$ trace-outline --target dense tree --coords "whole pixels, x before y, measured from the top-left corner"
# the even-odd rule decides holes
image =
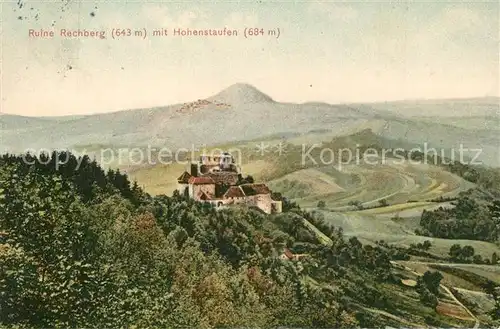
[[[477,254],[478,255],[474,255],[473,258],[473,263],[478,264],[483,264],[484,262],[482,256]]]
[[[461,258],[462,254],[462,247],[458,244],[453,244],[450,248],[449,254],[452,259],[457,260]]]
[[[285,213],[268,216],[248,208],[234,208],[218,211],[176,193],[170,197],[164,195],[152,197],[143,192],[137,183],[131,183],[126,175],[117,170],[103,171],[95,162],[66,153],[56,153],[38,158],[28,155],[26,162],[20,157],[8,155],[0,158],[0,293],[0,324],[27,327],[173,327],[213,328],[218,327],[337,327],[356,326],[360,317],[367,326],[376,326],[375,320],[354,314],[357,310],[349,300],[365,306],[396,307],[375,285],[391,282],[391,256],[383,246],[363,245],[356,237],[345,238],[342,231],[328,225],[320,213],[306,212],[292,202],[284,203]],[[308,256],[298,261],[284,261],[279,258],[285,247]],[[332,241],[326,245],[312,229],[311,225]]]
[[[491,264],[494,265],[498,264],[498,260],[499,260],[498,256],[496,252],[493,252],[491,259]]]
[[[432,245],[432,243],[428,240],[427,240],[423,242],[422,247],[423,250],[429,250]]]
[[[500,320],[500,293],[498,289],[496,289],[494,294],[493,294],[495,302],[495,305],[493,309],[490,313],[493,319],[496,320]]]
[[[466,262],[470,262],[475,259],[478,260],[478,259],[475,255],[475,251],[473,247],[468,245],[467,245],[463,247],[459,244],[455,244],[450,247],[450,249],[449,254],[451,259],[455,261]]]
[[[436,271],[437,272],[426,271],[423,276],[417,279],[417,284],[416,288],[419,293],[421,302],[425,305],[434,308],[438,305],[438,298],[440,282],[443,277],[441,273]]]
[[[438,294],[440,283],[443,277],[441,273],[438,271],[430,272],[432,271],[426,271],[422,277],[422,281],[430,292],[436,295]]]
[[[410,250],[413,249],[419,250],[428,251],[432,245],[432,243],[428,240],[427,240],[422,243],[412,244],[410,244]]]
[[[386,199],[383,199],[379,200],[379,205],[380,207],[384,207],[388,206],[388,203]]]
[[[473,247],[468,245],[467,245],[462,248],[462,257],[465,259],[469,259],[474,256],[475,251]]]
[[[433,211],[428,211],[424,210],[421,216],[420,225],[423,228],[418,230],[418,234],[436,237],[455,239],[468,239],[490,241],[498,241],[500,230],[500,219],[498,219],[497,208],[499,201],[495,201],[488,203],[490,201],[483,200],[480,202],[466,194],[461,194],[456,201],[456,207],[449,209],[445,209],[441,207]]]
[[[435,309],[437,307],[438,303],[438,298],[431,292],[426,288],[422,286],[417,286],[421,288],[419,288],[420,301],[423,303],[421,304],[431,307]]]

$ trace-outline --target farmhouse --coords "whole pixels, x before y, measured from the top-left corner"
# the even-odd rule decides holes
[[[256,207],[269,214],[282,212],[282,201],[273,200],[271,191],[266,184],[260,183],[249,182],[242,178],[240,167],[236,165],[233,157],[228,153],[223,153],[220,155],[214,156],[202,155],[197,162],[191,162],[188,173],[187,169],[178,179],[178,190],[180,194],[186,195],[190,198],[200,202],[208,203],[218,208],[239,204],[243,204]]]

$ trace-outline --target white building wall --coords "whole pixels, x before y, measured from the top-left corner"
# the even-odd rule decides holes
[[[179,183],[177,187],[178,192],[182,195],[184,195],[185,190],[187,189],[189,185],[187,184],[181,184]]]

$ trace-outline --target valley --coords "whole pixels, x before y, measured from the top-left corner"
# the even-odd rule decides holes
[[[379,248],[391,257],[393,278],[384,278],[381,283],[371,277],[366,287],[382,293],[382,297],[373,292],[373,300],[361,301],[350,295],[349,306],[370,317],[359,321],[382,322],[395,327],[404,326],[420,327],[434,325],[475,327],[498,324],[490,315],[495,306],[491,286],[500,285],[500,270],[494,255],[500,255],[500,242],[485,238],[483,226],[468,235],[481,234],[481,238],[449,238],[455,229],[430,231],[421,223],[423,212],[442,213],[444,224],[470,195],[480,222],[487,216],[485,205],[498,197],[500,132],[493,115],[498,108],[498,99],[475,99],[401,102],[368,104],[279,103],[250,85],[236,84],[215,95],[189,103],[162,107],[83,116],[40,118],[0,115],[2,152],[20,153],[27,148],[68,149],[96,160],[105,169],[117,169],[143,190],[159,200],[172,195],[178,186],[177,179],[186,168],[185,162],[202,154],[201,150],[188,153],[169,164],[149,163],[130,153],[120,160],[114,156],[124,150],[144,151],[149,148],[225,150],[236,152],[243,173],[267,184],[273,192],[285,199],[290,209],[282,217],[278,215],[257,230],[277,230],[306,237],[306,245],[314,239],[337,254],[335,234],[345,236],[345,243],[354,248],[358,239],[364,246],[364,253],[371,254],[371,248]],[[423,145],[435,148],[440,159],[451,156],[463,143],[468,149],[481,148],[480,165],[460,167],[422,157]],[[325,149],[336,151],[382,151],[368,161],[366,155],[356,159],[344,159],[342,153],[329,164],[319,162]],[[443,275],[431,305],[417,280],[430,271]],[[328,268],[301,275],[303,281],[326,290],[333,289],[334,283],[321,280]],[[461,259],[453,258],[452,249],[457,245],[473,248],[473,254]],[[174,216],[181,216],[177,222],[190,228],[188,211],[168,210]],[[183,201],[167,207],[197,207]],[[317,146],[304,161],[304,149]],[[383,150],[405,150],[405,157]],[[354,278],[366,281],[365,273],[355,273]],[[210,227],[220,228],[208,218],[203,217]],[[159,158],[161,151],[153,151],[152,157]],[[300,249],[304,241],[290,245]],[[345,281],[348,291],[354,283]],[[158,208],[154,208],[158,214],[164,213]]]

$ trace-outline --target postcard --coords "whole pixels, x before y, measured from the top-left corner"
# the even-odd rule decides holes
[[[266,0],[259,1],[77,0],[1,0],[0,5],[0,327],[11,328],[477,328],[500,328],[500,186],[499,3],[495,1],[338,1],[334,0],[302,1]]]

